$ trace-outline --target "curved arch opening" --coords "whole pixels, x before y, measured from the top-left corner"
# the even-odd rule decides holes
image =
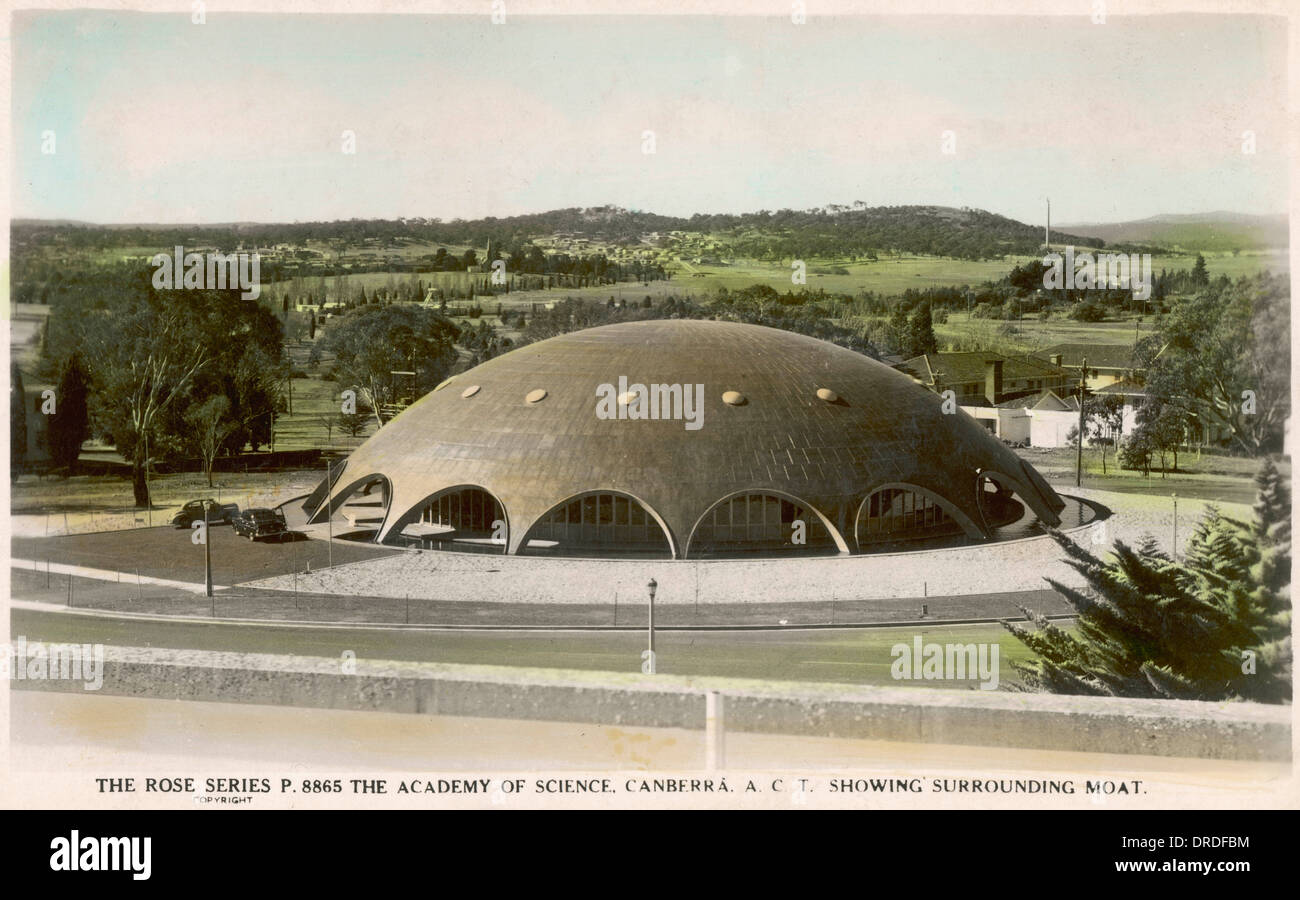
[[[477,485],[456,485],[439,491],[416,504],[395,521],[383,543],[418,548],[501,554],[507,551],[509,534],[508,518],[504,506],[492,493]]]
[[[670,532],[660,516],[634,496],[619,491],[599,490],[582,493],[569,498],[552,508],[529,529],[517,551],[520,555],[641,557],[668,559],[675,555]]]
[[[1022,495],[1023,487],[1017,482],[997,472],[982,472],[978,479],[977,501],[986,528],[991,532],[1021,520],[1026,514],[1026,506],[1016,495]]]
[[[984,537],[979,526],[947,500],[929,489],[908,483],[892,483],[876,487],[859,505],[854,525],[856,541],[860,552],[881,552],[901,545],[964,534],[977,539]]]
[[[692,558],[743,558],[756,555],[778,556],[832,555],[849,552],[847,546],[834,526],[819,510],[793,496],[770,490],[739,491],[714,503],[694,525],[688,545],[688,556]]]
[[[328,502],[323,501],[309,518],[309,524],[322,525],[330,520],[334,537],[349,540],[370,540],[381,529],[388,514],[392,495],[391,483],[385,475],[373,473],[352,481],[343,488],[331,491]]]

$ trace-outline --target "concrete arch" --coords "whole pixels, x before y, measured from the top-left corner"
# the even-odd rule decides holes
[[[945,497],[930,489],[909,482],[889,482],[877,485],[867,492],[858,506],[853,523],[853,533],[859,552],[863,552],[863,546],[860,536],[860,531],[862,516],[872,496],[884,490],[897,489],[909,491],[926,497],[942,508],[962,529],[967,536],[981,541],[988,537],[988,532]]]
[[[380,530],[385,540],[395,532],[400,535],[403,528],[418,516],[424,507],[448,494],[466,490],[477,490],[492,498],[501,511],[501,516],[505,524],[505,541],[502,547],[503,554],[509,551],[511,530],[508,508],[497,494],[478,484],[468,483],[461,483],[442,488],[427,496],[409,507],[399,516],[391,519],[391,525],[386,519],[385,528]]]
[[[1024,501],[1043,523],[1053,527],[1061,524],[1058,512],[1047,505],[1041,494],[1021,480],[994,469],[983,469],[978,471],[977,486],[977,502],[982,501],[982,486],[978,479],[987,478],[1010,490]],[[981,505],[981,516],[983,516],[983,510]]]
[[[700,526],[713,510],[737,497],[753,494],[771,496],[789,501],[811,511],[818,519],[829,535],[841,554],[851,554],[850,550],[840,531],[824,513],[812,504],[796,496],[780,490],[768,488],[749,488],[730,493],[711,503],[697,519],[691,529],[686,545],[685,558],[691,558],[691,553],[695,538]]]
[[[611,494],[626,498],[640,506],[649,517],[660,527],[668,547],[670,558],[677,559],[680,555],[677,541],[672,530],[662,516],[651,506],[639,497],[627,491],[609,488],[598,488],[582,491],[567,497],[551,506],[543,513],[535,518],[520,534],[518,541],[511,542],[509,552],[517,556],[526,547],[530,536],[536,527],[560,508],[585,497],[602,494]]]
[[[384,481],[384,519],[379,526],[381,532],[389,514],[393,493],[393,486],[391,480],[381,473],[373,473],[353,480],[340,489],[331,488],[327,500],[323,501],[309,517],[308,524],[318,524],[323,522],[346,503],[347,499],[361,487],[373,481],[380,480]]]

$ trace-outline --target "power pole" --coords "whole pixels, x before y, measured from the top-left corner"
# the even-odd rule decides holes
[[[1086,380],[1088,372],[1085,356],[1082,360],[1078,393],[1079,411],[1076,463],[1076,487],[1081,486],[1082,448],[1085,424],[1085,416]]]
[[[212,571],[210,545],[210,532],[209,501],[205,499],[202,505],[204,519],[203,524],[204,550],[205,560],[205,594],[210,598],[214,598]]]

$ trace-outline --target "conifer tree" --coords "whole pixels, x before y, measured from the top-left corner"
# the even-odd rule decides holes
[[[1192,533],[1182,562],[1171,559],[1149,537],[1136,549],[1117,541],[1111,560],[1102,561],[1060,533],[1052,533],[1088,586],[1083,591],[1047,580],[1078,612],[1077,626],[1068,631],[1021,607],[1031,625],[1004,621],[1003,625],[1037,655],[1033,661],[1014,665],[1026,690],[1113,696],[1213,700],[1247,699],[1277,703],[1291,700],[1290,577],[1290,493],[1271,460],[1265,460],[1256,479],[1258,491],[1254,523],[1240,523],[1210,507]]]
[[[55,414],[49,417],[48,424],[49,452],[57,467],[75,470],[81,447],[89,434],[89,379],[79,356],[74,354],[66,360],[61,368],[56,394],[57,402]]]

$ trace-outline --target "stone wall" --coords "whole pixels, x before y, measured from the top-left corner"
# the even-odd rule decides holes
[[[735,731],[911,742],[1243,760],[1289,760],[1291,756],[1291,707],[1242,703],[1142,700],[910,688],[888,688],[507,667],[361,661],[326,658],[106,646],[102,692],[109,695],[434,715],[577,722],[638,727],[704,728],[706,694],[713,690],[724,696],[726,729]],[[81,681],[13,681],[12,687],[28,690],[83,691]]]

